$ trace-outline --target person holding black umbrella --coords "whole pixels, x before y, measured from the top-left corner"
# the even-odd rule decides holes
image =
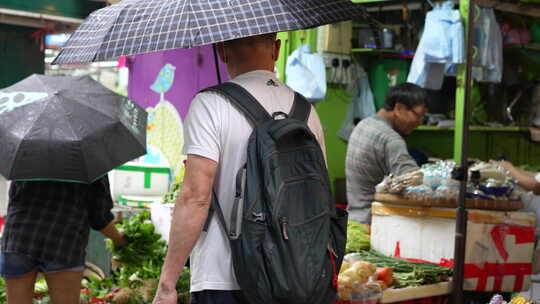
[[[82,274],[85,267],[85,250],[88,240],[90,227],[101,232],[112,240],[115,246],[123,246],[126,241],[121,233],[115,228],[111,211],[113,206],[107,177],[103,177],[91,184],[63,182],[59,181],[14,181],[10,187],[8,211],[2,239],[0,255],[0,274],[6,281],[8,304],[32,304],[34,285],[38,272],[43,272],[47,283],[53,304],[79,304]]]
[[[8,304],[32,304],[34,285],[38,271],[44,273],[53,304],[79,304],[80,287],[90,227],[100,231],[112,239],[115,246],[121,246],[125,241],[122,235],[115,229],[111,210],[113,205],[106,173],[122,164],[146,153],[146,111],[128,99],[109,90],[88,76],[76,77],[33,75],[0,91],[0,174],[12,181],[9,193],[8,212],[1,242],[0,261],[0,275],[6,279]]]

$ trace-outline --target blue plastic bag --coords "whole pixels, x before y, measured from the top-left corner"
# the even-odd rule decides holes
[[[416,51],[408,77],[407,82],[414,83],[424,88],[433,89],[437,90],[441,88],[445,75],[455,75],[457,65],[463,63],[465,58],[464,37],[463,27],[459,11],[453,9],[453,1],[447,1],[435,6],[432,11],[427,13],[424,31]]]
[[[358,121],[373,115],[376,113],[374,99],[367,74],[362,67],[356,66],[356,74],[358,78],[355,85],[355,92],[353,95],[347,111],[347,116],[340,129],[337,134],[342,140],[348,141],[351,134]]]
[[[326,80],[326,71],[323,59],[321,55],[311,53],[308,45],[302,45],[288,57],[286,65],[286,84],[291,88],[305,97],[311,102],[315,103],[324,99],[326,94],[327,87]]]

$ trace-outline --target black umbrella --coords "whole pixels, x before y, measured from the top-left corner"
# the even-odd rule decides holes
[[[147,112],[128,99],[109,90],[88,76],[78,77],[69,77],[33,75],[18,83],[0,91],[0,159],[0,173],[9,180],[58,180],[90,183],[115,167],[146,153],[146,130]]]
[[[117,58],[121,56],[180,48],[189,48],[239,38],[269,33],[308,28],[368,16],[362,5],[353,3],[349,0],[124,0],[119,3],[96,11],[90,15],[74,33],[55,60],[53,64],[99,61]]]

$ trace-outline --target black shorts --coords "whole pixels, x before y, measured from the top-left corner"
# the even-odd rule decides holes
[[[190,298],[190,304],[249,304],[244,298],[242,292],[238,290],[233,291],[213,290],[202,290],[204,291],[195,292],[191,293]]]

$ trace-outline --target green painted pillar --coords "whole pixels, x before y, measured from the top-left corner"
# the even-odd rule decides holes
[[[454,147],[453,154],[455,162],[459,164],[462,160],[461,151],[462,153],[462,134],[464,126],[465,110],[470,113],[470,109],[465,109],[465,95],[466,73],[466,63],[459,66],[457,77],[457,85],[455,105],[455,119],[454,142]],[[467,41],[467,28],[469,12],[468,13],[469,0],[460,0],[459,4],[461,16],[463,21],[465,36],[465,41]]]
[[[279,79],[284,82],[286,81],[285,72],[287,57],[295,50],[301,45],[306,43],[310,45],[310,49],[313,53],[317,51],[317,29],[310,29],[308,30],[299,30],[295,31],[283,32],[278,33],[277,38],[281,40],[281,48],[278,60],[276,63],[276,67],[278,71]]]

